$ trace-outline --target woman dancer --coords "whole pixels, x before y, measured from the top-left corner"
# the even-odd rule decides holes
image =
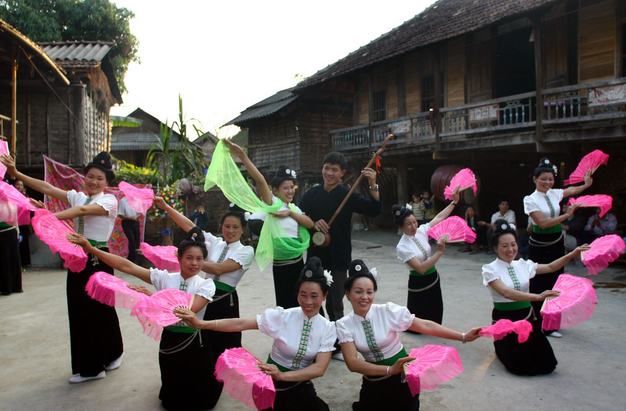
[[[0,200],[0,214],[5,220],[0,219],[0,251],[0,294],[9,296],[12,293],[22,293],[22,269],[20,263],[20,259],[15,257],[19,255],[19,235],[17,227],[18,221],[18,211],[16,206],[6,201]]]
[[[307,411],[324,411],[329,409],[326,403],[317,396],[314,386],[310,380],[324,375],[330,361],[336,338],[335,323],[327,320],[319,314],[320,307],[328,294],[332,280],[323,270],[319,258],[315,257],[308,260],[296,284],[299,306],[285,310],[281,307],[269,309],[255,318],[229,319],[208,321],[200,321],[193,313],[186,309],[176,309],[177,314],[191,327],[228,333],[254,329],[258,329],[263,333],[275,339],[266,364],[260,364],[260,368],[273,378],[276,389],[276,395],[273,410],[278,411],[302,410]]]
[[[270,206],[281,205],[278,211],[268,213],[277,218],[275,222],[267,218],[265,224],[279,224],[279,233],[272,232],[268,239],[272,241],[273,253],[273,273],[276,301],[276,305],[286,309],[296,307],[298,303],[294,288],[304,264],[303,259],[303,251],[309,247],[309,234],[308,229],[314,228],[314,222],[292,203],[295,193],[296,173],[283,165],[279,166],[275,176],[270,182],[271,190],[263,176],[254,165],[241,147],[228,140],[224,140],[230,147],[230,153],[239,158],[257,184],[264,203]]]
[[[529,292],[529,282],[537,275],[545,275],[558,270],[573,258],[578,257],[581,252],[590,248],[585,245],[577,248],[570,253],[548,264],[538,264],[530,260],[515,260],[518,250],[516,229],[505,220],[501,219],[495,222],[492,242],[497,258],[494,262],[482,266],[483,284],[489,286],[494,303],[492,318],[494,323],[502,318],[516,321],[525,319],[532,323],[533,329],[527,341],[520,344],[515,334],[509,334],[503,340],[494,341],[495,350],[498,357],[507,370],[514,374],[523,375],[549,374],[556,368],[557,362],[550,344],[541,330],[541,319],[531,305],[531,302],[543,302],[546,297],[559,295],[557,290],[545,290],[539,294]]]
[[[410,272],[409,276],[407,306],[410,312],[420,318],[434,321],[441,325],[443,314],[443,303],[439,278],[435,265],[445,250],[445,239],[441,238],[437,243],[437,251],[433,253],[428,240],[427,230],[435,226],[449,216],[460,199],[458,187],[453,194],[453,201],[433,219],[424,225],[419,225],[413,214],[412,210],[396,205],[391,208],[394,216],[394,222],[404,234],[397,245],[397,257],[406,265]]]
[[[219,238],[208,232],[202,232],[209,250],[208,254],[202,268],[206,274],[206,278],[214,281],[216,289],[213,301],[208,305],[204,314],[204,320],[210,320],[224,318],[239,318],[239,300],[236,288],[244,274],[250,267],[254,258],[254,251],[252,247],[243,245],[240,240],[246,226],[247,221],[244,213],[238,211],[230,210],[221,217],[221,230],[223,238]],[[241,332],[227,334],[208,331],[208,339],[203,341],[210,345],[214,362],[228,348],[241,347]],[[188,233],[196,227],[191,220],[169,206],[160,196],[154,199],[155,205],[167,212],[170,217],[184,230]],[[219,382],[210,388],[216,391],[211,395],[219,398],[224,385]]]
[[[31,266],[29,235],[31,231],[30,224],[24,224],[18,226],[20,235],[19,251],[21,267]],[[29,197],[27,193],[23,183],[19,180],[15,180],[13,183],[14,187],[22,194],[27,197]]]
[[[346,364],[350,371],[364,374],[358,402],[353,403],[352,408],[356,411],[377,411],[381,410],[412,411],[419,409],[419,395],[413,397],[407,383],[402,383],[401,375],[403,364],[416,358],[409,357],[402,344],[398,333],[408,330],[443,338],[465,342],[475,340],[481,328],[474,328],[466,333],[460,333],[449,329],[434,322],[418,318],[407,309],[390,302],[383,304],[373,304],[377,287],[376,279],[361,260],[355,260],[350,263],[348,280],[344,283],[345,294],[353,308],[353,312],[337,321],[337,332]],[[359,358],[356,352],[361,353],[365,360]]]
[[[121,365],[123,353],[123,344],[117,315],[114,307],[102,304],[90,298],[85,291],[85,287],[91,275],[99,270],[113,275],[113,268],[99,261],[94,255],[88,255],[87,267],[82,271],[77,273],[68,270],[67,285],[67,295],[72,365],[72,374],[79,374],[70,378],[70,383],[81,383],[89,380],[105,378],[107,371],[114,370]],[[5,155],[0,160],[7,168],[8,173],[33,189],[67,204],[71,207],[54,215],[60,220],[74,219],[74,229],[80,234],[84,234],[94,247],[108,251],[107,243],[117,217],[117,200],[112,194],[104,194],[105,187],[115,178],[109,153],[101,152],[84,168],[86,194],[75,190],[65,191],[55,187],[48,183],[22,174],[16,168],[12,158]]]
[[[583,185],[561,189],[553,189],[557,168],[546,158],[542,158],[538,166],[535,170],[533,180],[537,188],[531,195],[524,197],[524,211],[531,218],[532,230],[530,240],[529,259],[540,264],[546,264],[564,255],[564,234],[561,223],[572,217],[576,207],[569,207],[565,214],[559,215],[560,209],[560,203],[563,198],[576,195],[592,185],[591,171],[585,174]],[[533,279],[530,283],[530,293],[538,293],[552,289],[559,275],[563,273],[563,269],[559,269],[554,272]],[[532,302],[536,315],[540,317],[541,302]],[[558,338],[563,335],[555,331],[546,331],[546,334]]]
[[[216,396],[214,388],[218,383],[214,376],[215,364],[210,347],[206,343],[210,338],[207,332],[189,328],[182,321],[163,329],[159,353],[159,362],[162,384],[159,395],[165,410],[203,410],[213,408],[219,399],[219,392]],[[215,290],[215,285],[211,279],[202,279],[199,275],[207,253],[203,235],[199,228],[189,232],[187,239],[181,242],[177,251],[181,273],[170,273],[166,270],[148,269],[139,266],[124,258],[100,250],[94,247],[81,235],[71,235],[70,240],[79,245],[87,252],[96,256],[111,267],[136,277],[160,290],[172,288],[194,295],[192,310],[202,316],[208,303],[212,300]]]

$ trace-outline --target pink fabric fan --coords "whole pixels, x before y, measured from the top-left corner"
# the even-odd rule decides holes
[[[601,165],[607,165],[608,163],[609,156],[600,150],[594,150],[583,157],[578,165],[574,171],[570,175],[569,179],[564,180],[564,184],[567,185],[575,184],[584,181],[584,177],[587,171],[591,170],[592,174]]]
[[[581,253],[581,260],[588,269],[588,274],[593,275],[597,274],[618,258],[620,254],[624,253],[626,246],[623,239],[617,235],[613,234],[598,238],[590,244],[590,249]]]
[[[427,235],[436,240],[447,234],[448,238],[447,242],[466,242],[473,243],[476,239],[476,235],[466,223],[465,220],[457,216],[451,216],[428,230]]]
[[[260,361],[246,350],[243,346],[238,348],[228,349],[221,354],[216,363],[215,372],[216,378],[220,381],[224,383],[224,389],[229,393],[232,398],[244,403],[248,407],[259,410],[267,409],[271,409],[274,403],[276,392],[272,378],[264,373],[259,367]]]
[[[53,253],[58,252],[65,261],[64,266],[74,272],[79,272],[86,268],[87,261],[87,255],[81,247],[72,243],[67,239],[67,235],[71,233],[75,233],[67,224],[57,219],[52,212],[45,209],[37,209],[32,220],[32,225],[35,232],[39,238],[49,246]]]
[[[159,270],[166,270],[170,272],[180,272],[180,267],[178,259],[176,256],[177,247],[173,246],[152,246],[144,242],[140,243],[140,249],[143,255],[156,266]]]
[[[0,140],[0,156],[4,154],[9,155],[8,144],[5,140]],[[0,165],[0,180],[4,179],[7,169],[1,162]]]
[[[597,299],[592,281],[586,278],[577,277],[569,274],[561,274],[558,278],[553,288],[561,292],[559,296],[551,298],[549,296],[544,302],[541,311],[543,317],[542,330],[551,330],[569,327],[573,326],[585,321],[590,318],[596,307]]]
[[[527,341],[531,332],[533,331],[532,326],[527,320],[512,321],[507,319],[502,319],[497,321],[494,325],[482,328],[479,334],[482,337],[489,337],[493,336],[494,340],[495,341],[503,339],[508,333],[515,332],[518,336],[518,342],[523,343]]]
[[[456,349],[452,347],[433,345],[425,345],[424,347],[411,350],[409,356],[417,359],[404,367],[406,379],[412,394],[414,396],[420,393],[422,389],[427,390],[434,390],[438,388],[440,384],[453,378],[460,374],[463,370],[462,364]]]
[[[153,294],[148,298],[140,300],[132,309],[131,315],[137,316],[139,320],[144,328],[144,333],[159,341],[160,337],[160,332],[162,328],[176,323],[181,321],[174,313],[174,309],[178,307],[185,307],[190,308],[193,303],[193,295],[176,289],[163,289]]]
[[[154,193],[151,189],[143,189],[137,188],[123,181],[118,184],[119,189],[123,192],[127,199],[128,203],[133,210],[140,214],[145,215],[148,209],[152,206],[154,198],[155,198]]]
[[[613,200],[611,196],[602,194],[592,195],[583,196],[576,198],[570,198],[567,205],[570,206],[576,204],[580,204],[584,207],[598,207],[601,209],[600,216],[601,219],[612,207]]]
[[[18,225],[25,225],[30,223],[30,212],[38,209],[31,203],[29,198],[25,196],[10,184],[0,181],[0,200],[9,202],[17,206],[18,218]]]
[[[452,195],[456,187],[460,187],[461,191],[471,187],[475,196],[477,194],[477,190],[476,179],[474,174],[470,168],[466,168],[461,170],[450,180],[450,184],[444,190],[444,198],[446,199],[453,200]]]
[[[96,272],[90,278],[85,288],[90,297],[106,305],[118,307],[126,309],[132,309],[137,302],[148,298],[148,296],[140,292],[128,288],[128,283],[110,274],[103,272]]]
[[[16,206],[10,202],[0,199],[0,221],[13,226],[17,225],[18,221],[18,210]]]

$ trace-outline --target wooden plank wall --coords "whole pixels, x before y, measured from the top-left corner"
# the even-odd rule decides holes
[[[419,65],[420,53],[417,51],[406,55],[404,59],[405,88],[406,92],[406,114],[408,115],[415,114],[420,112],[420,89],[421,85],[419,71]]]
[[[451,107],[465,104],[465,38],[461,37],[450,41],[446,45],[445,72],[446,96],[445,107]]]
[[[369,87],[368,83],[369,79],[369,75],[364,72],[360,72],[358,80],[358,84],[362,85],[360,93],[357,97],[358,101],[358,125],[368,124],[368,117]]]
[[[615,54],[616,40],[615,5],[614,0],[599,1],[595,0],[583,0],[580,2],[579,23],[579,83],[615,78]]]

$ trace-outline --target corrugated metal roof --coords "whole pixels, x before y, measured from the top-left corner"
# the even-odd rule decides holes
[[[153,132],[142,132],[119,134],[112,134],[111,139],[111,152],[122,151],[149,151],[158,141],[157,137]],[[175,149],[180,146],[180,142],[178,136],[173,134],[170,144],[170,149]]]
[[[223,125],[225,126],[234,124],[237,125],[250,120],[268,116],[275,113],[284,107],[296,100],[299,97],[291,92],[292,89],[287,89],[278,92],[274,95],[263,100],[249,107],[245,110],[237,117]]]
[[[48,56],[64,67],[79,66],[81,67],[99,65],[106,55],[112,49],[112,43],[100,41],[74,41],[70,42],[61,42],[39,43]]]

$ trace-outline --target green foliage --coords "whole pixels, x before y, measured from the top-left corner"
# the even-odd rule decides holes
[[[131,62],[139,62],[138,51],[138,40],[130,31],[129,21],[134,17],[134,13],[126,8],[117,8],[115,4],[105,0],[0,0],[0,18],[12,25],[21,32],[35,42],[66,41],[78,40],[93,41],[99,40],[113,42],[113,48],[109,53],[117,81],[122,92],[127,92],[124,81],[124,76]]]
[[[160,177],[154,174],[150,168],[139,167],[129,164],[122,160],[112,159],[117,168],[116,171],[116,178],[113,185],[117,185],[119,182],[124,181],[130,184],[146,184],[150,183],[154,186],[163,185],[163,182]]]

